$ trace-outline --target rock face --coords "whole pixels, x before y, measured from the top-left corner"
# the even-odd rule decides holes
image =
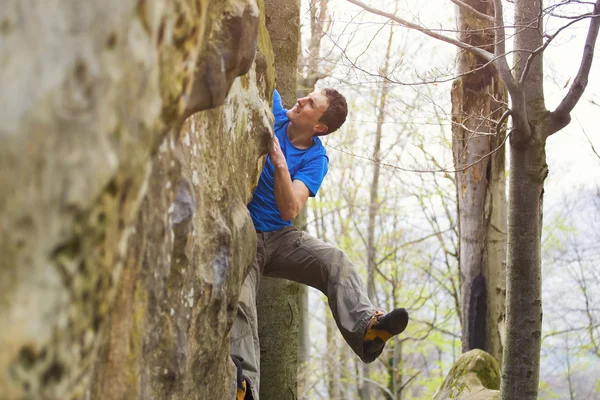
[[[229,359],[229,335],[241,282],[255,255],[255,235],[245,205],[249,200],[269,142],[271,126],[269,102],[274,84],[273,55],[264,23],[262,0],[129,0],[90,2],[67,0],[31,3],[9,0],[0,9],[0,291],[0,398],[5,399],[217,399],[233,397],[233,365]]]
[[[434,400],[500,400],[500,376],[498,364],[494,357],[487,353],[481,350],[475,349],[463,354],[457,361],[446,378],[442,386],[434,396]]]

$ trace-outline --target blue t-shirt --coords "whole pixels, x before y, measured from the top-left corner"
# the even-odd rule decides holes
[[[283,107],[279,93],[275,89],[273,100],[273,113],[275,118],[274,131],[286,160],[292,181],[299,180],[303,182],[309,190],[311,198],[315,196],[328,170],[328,159],[325,149],[319,137],[313,137],[313,145],[307,149],[299,149],[292,145],[287,136],[287,130],[289,123],[287,112]],[[248,206],[254,225],[255,229],[267,232],[277,230],[292,225],[291,221],[283,221],[275,202],[274,191],[274,167],[269,156],[268,156],[252,199]]]

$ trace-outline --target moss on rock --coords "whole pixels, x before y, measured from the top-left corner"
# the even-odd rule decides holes
[[[475,349],[463,354],[457,361],[450,371],[443,384],[434,397],[434,400],[446,400],[450,399],[467,400],[493,400],[500,399],[500,376],[498,362],[489,354],[479,349]]]

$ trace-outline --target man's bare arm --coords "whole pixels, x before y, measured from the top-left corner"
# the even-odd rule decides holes
[[[274,167],[274,195],[277,207],[283,220],[291,220],[298,215],[308,198],[310,193],[306,185],[302,182],[298,180],[292,181],[285,158],[281,150],[277,137],[274,137],[273,143],[269,153]]]

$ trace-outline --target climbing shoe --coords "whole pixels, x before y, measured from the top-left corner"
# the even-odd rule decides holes
[[[231,355],[232,360],[236,366],[237,370],[237,383],[236,400],[244,400],[246,395],[247,383],[243,375],[241,362],[242,363],[243,361],[242,357]]]
[[[408,322],[408,312],[403,308],[399,308],[387,313],[377,311],[368,323],[364,338],[364,348],[365,358],[370,359],[367,362],[373,361],[381,352],[387,340],[394,336],[399,334],[405,330]],[[369,355],[376,356],[371,360]]]

